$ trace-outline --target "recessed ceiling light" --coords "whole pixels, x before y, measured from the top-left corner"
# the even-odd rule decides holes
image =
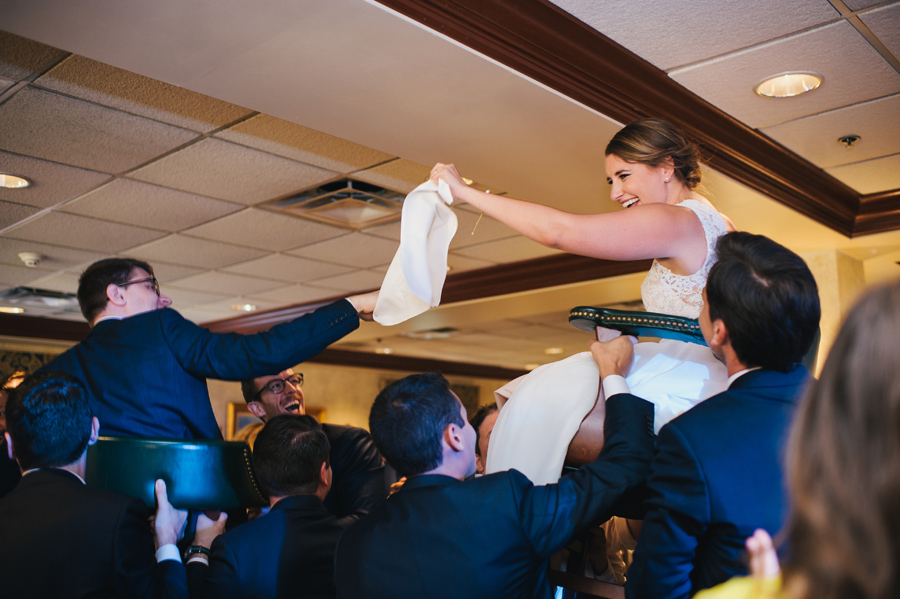
[[[389,355],[393,353],[393,349],[386,347],[380,347],[375,349],[375,354]]]
[[[245,304],[241,304],[231,305],[231,309],[236,311],[249,312],[256,311],[258,306],[251,304],[247,303]]]
[[[18,189],[27,187],[31,185],[31,182],[26,178],[10,174],[0,173],[0,187],[5,188]]]
[[[754,92],[760,96],[777,98],[792,97],[814,90],[820,86],[825,79],[822,75],[811,72],[785,72],[767,78],[758,83],[754,88]]]
[[[18,307],[10,307],[0,306],[0,313],[16,314],[20,314],[25,312],[24,308]]]
[[[544,353],[548,355],[556,355],[561,354],[564,352],[564,348],[560,347],[549,347],[544,350]]]
[[[526,364],[524,368],[529,371],[533,370],[542,365],[540,364]]]

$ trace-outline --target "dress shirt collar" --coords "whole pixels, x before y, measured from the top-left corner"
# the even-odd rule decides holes
[[[68,473],[77,478],[82,484],[86,484],[85,480],[81,476],[76,473],[71,471],[64,468],[34,468],[24,471],[22,474],[23,477],[29,474],[40,471],[63,471]]]
[[[727,387],[730,388],[731,384],[740,377],[747,373],[757,370],[761,370],[761,367],[751,367],[753,368],[748,368],[740,371],[730,376],[727,381]]]

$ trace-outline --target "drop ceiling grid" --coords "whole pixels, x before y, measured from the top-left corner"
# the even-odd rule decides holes
[[[4,201],[0,201],[0,231],[30,217],[40,212],[40,208],[27,205]]]
[[[287,252],[291,255],[358,268],[370,268],[390,264],[399,246],[399,240],[391,240],[355,232],[340,237],[309,244]]]
[[[59,211],[172,232],[182,231],[243,209],[243,205],[227,202],[129,179],[122,178],[110,182],[73,200],[60,207]]]
[[[360,291],[375,289],[379,289],[384,278],[383,274],[366,270],[358,270],[335,276],[322,278],[315,281],[310,281],[308,286],[320,288],[341,293],[352,293]]]
[[[165,232],[158,231],[57,212],[47,212],[22,224],[7,230],[5,235],[12,238],[113,254],[165,236]]]
[[[275,289],[267,292],[253,294],[247,297],[252,300],[256,300],[273,301],[283,306],[313,302],[321,299],[333,297],[340,294],[333,291],[317,288],[302,284],[296,284]]]
[[[267,279],[217,271],[208,271],[200,274],[180,279],[173,286],[177,285],[178,288],[194,291],[217,293],[223,295],[244,295],[271,290],[285,285],[282,281]]]
[[[247,109],[169,84],[133,73],[77,55],[71,55],[32,83],[38,87],[84,100],[123,112],[201,133],[209,132],[252,113]]]
[[[884,190],[900,188],[900,153],[854,164],[827,169],[827,172],[861,193],[876,193]]]
[[[293,283],[302,283],[317,279],[346,273],[355,270],[351,267],[277,253],[256,259],[226,267],[220,270],[240,274],[253,275]]]
[[[711,61],[694,65],[689,68],[671,72],[670,76],[690,90],[751,127],[762,128],[801,117],[897,93],[900,89],[900,76],[848,22],[842,21]],[[753,94],[753,86],[764,78],[778,73],[795,70],[816,72],[824,75],[825,83],[813,92],[782,101]]]
[[[128,253],[133,257],[143,259],[152,263],[158,261],[175,264],[183,264],[200,268],[211,269],[223,267],[261,257],[267,253],[265,251],[186,236],[179,234],[174,234],[162,239],[130,249]]]
[[[0,237],[0,264],[22,266],[22,261],[17,257],[20,252],[35,252],[42,255],[41,261],[37,268],[28,270],[53,272],[61,270],[69,270],[81,267],[94,261],[102,258],[105,254],[46,244],[4,237]]]
[[[272,211],[255,208],[248,208],[241,211],[184,231],[184,235],[271,251],[281,251],[290,250],[325,240],[348,235],[347,230],[301,218]]]
[[[548,248],[521,236],[475,245],[455,250],[456,254],[477,259],[487,260],[499,263],[520,261],[562,253],[560,251]]]
[[[5,133],[0,139],[0,149],[33,157],[112,174],[124,172],[186,143],[196,137],[196,133],[84,101],[27,86],[0,105],[0,129]]]
[[[763,133],[822,168],[827,168],[864,161],[888,154],[900,153],[900,94],[890,96],[798,119],[762,129]],[[849,148],[838,142],[838,138],[851,134],[860,136],[861,140]]]
[[[214,198],[250,205],[281,197],[301,189],[332,179],[336,173],[214,138],[207,138],[153,162],[129,174],[130,178],[161,185]]]
[[[859,18],[896,58],[900,59],[900,2],[892,4],[869,11],[860,15]]]
[[[49,62],[64,54],[59,49],[0,30],[0,76],[17,81],[23,80],[32,75]]]
[[[0,162],[6,170],[40,183],[23,189],[0,188],[0,199],[45,208],[51,207],[76,197],[110,179],[109,175],[53,162],[6,152],[0,151]]]

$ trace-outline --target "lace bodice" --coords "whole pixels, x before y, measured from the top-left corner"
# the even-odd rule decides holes
[[[691,209],[697,216],[704,230],[707,248],[707,257],[702,267],[692,275],[677,275],[655,260],[641,287],[642,300],[647,311],[662,313],[697,319],[703,306],[702,293],[710,269],[716,260],[715,247],[718,238],[727,232],[726,225],[720,214],[713,208],[697,200],[685,200],[676,205]]]

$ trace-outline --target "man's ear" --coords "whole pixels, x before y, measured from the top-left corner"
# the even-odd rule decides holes
[[[255,402],[251,402],[247,404],[248,410],[260,419],[265,420],[265,411],[259,403]]]
[[[722,319],[717,319],[711,322],[712,328],[712,333],[710,337],[709,344],[711,348],[720,348],[730,342],[730,337],[726,325]]]
[[[10,434],[7,432],[5,432],[4,435],[7,445],[7,451],[8,455],[11,460],[15,460],[13,444]]]
[[[446,443],[453,451],[458,452],[465,450],[465,443],[461,428],[455,424],[450,424],[445,427],[443,436]]]
[[[92,417],[92,428],[91,435],[89,439],[88,445],[93,445],[97,442],[99,435],[99,421],[97,417]]]
[[[113,284],[107,285],[106,294],[109,302],[117,306],[123,306],[126,304],[126,300],[124,296],[121,292],[121,288],[117,285]]]
[[[330,489],[332,482],[332,469],[324,460],[320,468],[319,477],[319,485],[323,486],[327,489]]]

